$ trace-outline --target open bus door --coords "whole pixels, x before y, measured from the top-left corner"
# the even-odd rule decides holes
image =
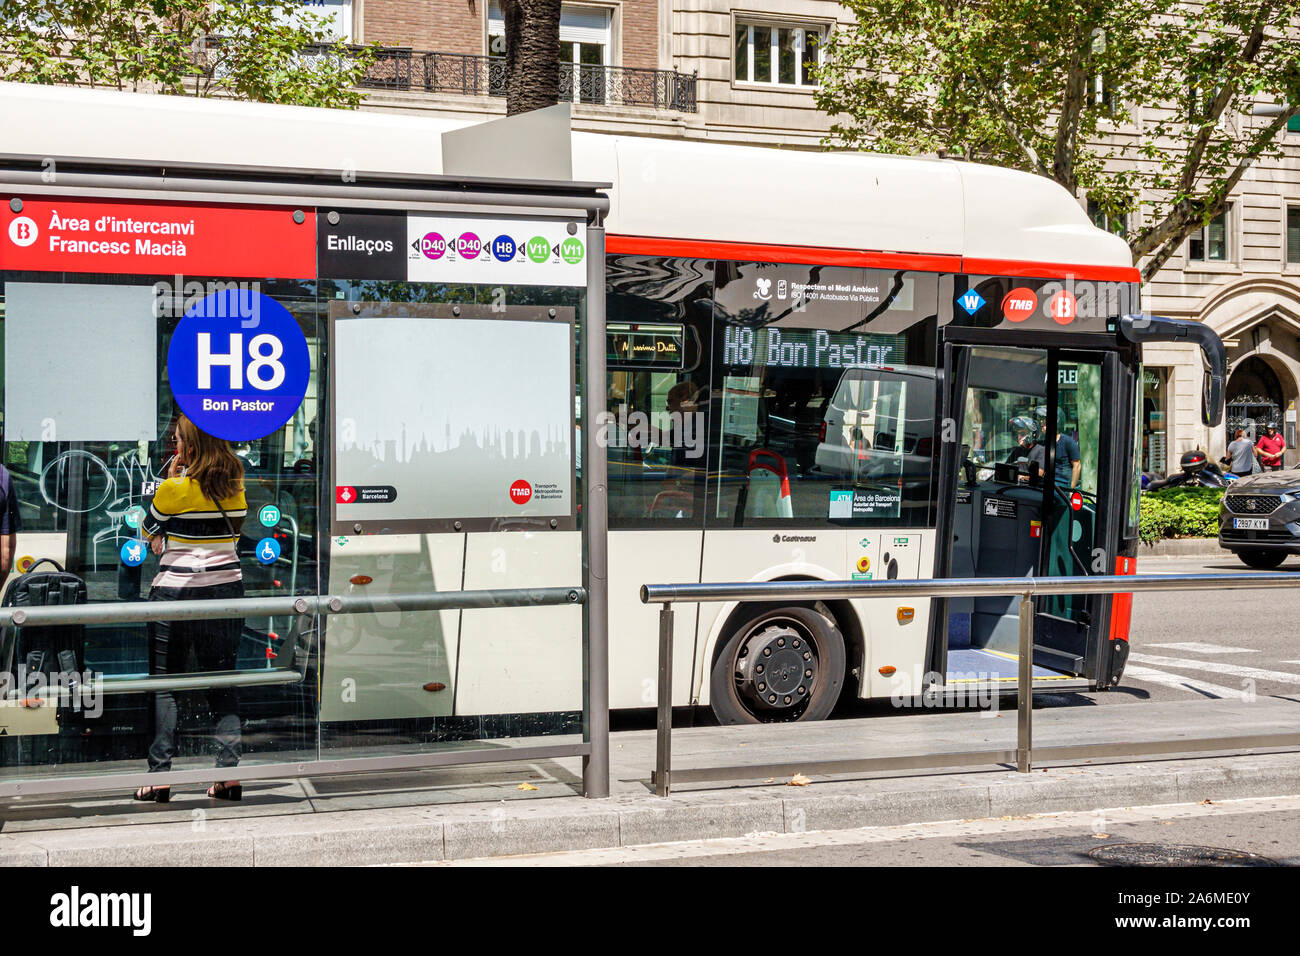
[[[944,331],[944,425],[956,440],[944,442],[940,463],[936,577],[1082,576],[1114,573],[1126,511],[1133,422],[1129,410],[1137,351],[1109,338],[1105,349],[1094,337],[1058,336],[1061,344],[1043,347],[1023,333],[951,328]],[[1018,666],[1018,597],[1006,596],[937,600],[931,618],[929,668],[949,690],[975,686],[1014,690]],[[1034,680],[1044,686],[1095,686],[1108,671],[1108,595],[1039,597],[1034,622]]]
[[[935,577],[1082,576],[1133,572],[1137,530],[1135,403],[1139,400],[1140,345],[1147,342],[1180,342],[1199,345],[1206,363],[1201,419],[1211,427],[1221,422],[1226,356],[1217,334],[1197,323],[1132,314],[1109,323],[1113,337],[1086,333],[1057,334],[1044,346],[1044,337],[1028,331],[947,327],[944,331],[942,425],[955,439],[942,442],[939,467]],[[1119,681],[1127,657],[1128,595],[1040,596],[1035,603],[1033,673],[1036,688],[1110,687]],[[927,663],[949,693],[966,684],[1014,690],[1018,666],[1018,598],[1004,597],[936,599],[931,617]]]

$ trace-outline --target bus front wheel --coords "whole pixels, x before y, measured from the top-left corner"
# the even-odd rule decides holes
[[[841,692],[845,670],[845,642],[836,624],[826,615],[808,606],[771,607],[759,606],[740,613],[714,662],[711,674],[711,707],[720,724],[822,720],[829,715]]]

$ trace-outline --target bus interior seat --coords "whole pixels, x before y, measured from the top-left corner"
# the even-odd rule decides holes
[[[766,448],[751,450],[746,470],[747,484],[744,513],[746,517],[759,518],[793,518],[793,512],[787,466],[784,457]]]
[[[693,509],[694,499],[691,492],[682,490],[663,490],[656,495],[649,509],[648,518],[689,518],[693,516]]]

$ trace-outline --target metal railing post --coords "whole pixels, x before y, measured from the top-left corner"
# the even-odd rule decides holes
[[[606,426],[606,356],[605,233],[603,216],[596,212],[587,226],[587,306],[582,332],[584,351],[581,400],[582,446],[581,450],[583,583],[587,599],[583,606],[584,666],[584,740],[590,743],[590,752],[583,760],[583,795],[594,799],[610,796],[609,708],[608,553],[608,481],[606,451],[603,430]]]
[[[1032,686],[1034,601],[1032,592],[1026,591],[1020,595],[1019,610],[1018,710],[1017,741],[1016,759],[1018,772],[1027,773],[1031,771],[1032,749],[1032,711],[1033,691]]]
[[[665,602],[660,613],[659,644],[658,699],[655,787],[656,794],[661,797],[668,796],[670,789],[672,698],[672,644],[674,624],[674,615],[671,604]]]

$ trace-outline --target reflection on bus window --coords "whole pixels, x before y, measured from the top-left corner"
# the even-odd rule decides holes
[[[721,424],[718,446],[712,457],[710,520],[721,526],[762,527],[774,522],[812,526],[920,526],[927,520],[933,449],[935,374],[932,367],[881,363],[881,357],[907,355],[907,336],[831,332],[817,329],[749,328],[728,324],[721,331],[722,346],[714,397]]]
[[[608,258],[607,407],[611,419],[607,431],[609,482],[609,525],[613,529],[699,525],[702,519],[708,414],[708,365],[705,361],[710,315],[711,264],[694,259],[618,256]]]

